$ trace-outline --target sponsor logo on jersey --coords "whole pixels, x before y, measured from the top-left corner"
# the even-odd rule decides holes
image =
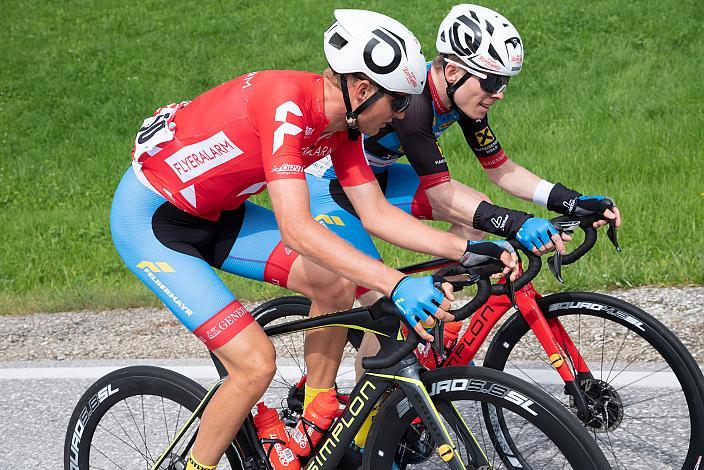
[[[308,127],[308,125],[305,130],[304,136],[307,137],[311,136],[314,132],[316,130],[312,127]]]
[[[183,183],[188,182],[201,175],[235,158],[244,152],[239,148],[221,131],[216,134],[202,141],[183,147],[165,160]]]
[[[330,155],[332,151],[332,147],[327,145],[323,145],[319,146],[313,146],[302,149],[302,155],[305,157],[313,157],[317,160],[321,159]]]
[[[271,172],[279,174],[292,174],[299,173],[303,172],[304,168],[302,165],[293,164],[287,163],[283,163],[278,166],[273,166]]]
[[[241,87],[243,88],[241,89],[245,89],[251,86],[252,86],[251,80],[253,79],[257,72],[251,72],[244,76],[244,81],[245,85]]]
[[[475,136],[477,137],[478,142],[481,147],[487,146],[495,141],[495,137],[488,126],[479,131],[475,132]]]
[[[247,313],[246,307],[241,306],[223,318],[214,326],[208,330],[206,334],[208,339],[211,340],[213,339],[226,330],[231,326],[236,323],[236,321]]]
[[[282,146],[285,135],[292,135],[294,136],[302,132],[301,128],[291,123],[287,122],[288,114],[290,113],[296,116],[302,117],[303,113],[298,105],[292,101],[289,100],[277,107],[275,113],[275,121],[283,123],[274,131],[273,140],[273,147],[272,154],[275,154]]]
[[[508,160],[507,155],[503,152],[498,152],[500,153],[488,156],[478,156],[479,161],[483,168],[496,168],[500,166]]]

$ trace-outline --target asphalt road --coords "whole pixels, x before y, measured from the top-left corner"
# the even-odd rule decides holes
[[[135,365],[135,361],[114,361],[80,361],[0,363],[0,426],[4,455],[0,463],[0,469],[7,470],[16,468],[61,469],[64,438],[69,417],[78,399],[89,385],[110,371],[126,365]],[[688,431],[677,428],[677,417],[684,413],[681,396],[673,386],[676,382],[671,374],[661,371],[656,364],[644,369],[631,370],[618,378],[615,385],[625,403],[635,404],[628,408],[619,434],[596,434],[606,448],[612,445],[622,445],[629,450],[618,453],[618,462],[614,461],[614,468],[641,469],[664,469],[672,467],[664,461],[669,457],[676,458]],[[174,369],[198,381],[206,387],[217,379],[215,370],[207,361],[195,360],[153,361],[149,363]],[[511,372],[524,378],[529,374],[541,387],[559,395],[561,387],[554,374],[546,373],[527,363],[518,365]],[[283,389],[277,389],[265,398],[268,403],[274,405],[283,398]],[[298,372],[294,362],[280,368],[291,380]],[[352,365],[344,364],[341,376],[351,378]],[[642,455],[660,455],[657,461],[643,462]],[[145,468],[134,464],[123,468]],[[352,381],[342,385],[349,387]]]

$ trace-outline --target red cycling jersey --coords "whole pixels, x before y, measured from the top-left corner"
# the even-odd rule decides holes
[[[136,138],[132,164],[141,182],[186,212],[210,220],[217,220],[221,211],[234,209],[252,195],[261,192],[269,181],[286,178],[305,179],[304,168],[329,154],[342,186],[354,186],[375,180],[362,149],[361,140],[349,141],[347,131],[322,134],[328,123],[324,113],[324,79],[320,75],[295,71],[261,71],[238,77],[204,93],[193,100],[160,108],[144,122]]]

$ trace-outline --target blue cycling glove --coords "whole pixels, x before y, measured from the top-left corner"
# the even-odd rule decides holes
[[[428,319],[428,316],[436,312],[444,298],[444,293],[437,289],[434,285],[432,276],[426,276],[417,278],[406,276],[398,282],[392,291],[390,296],[396,307],[403,315],[412,329],[419,321],[424,322]]]
[[[517,241],[521,243],[526,249],[531,250],[546,245],[551,242],[551,236],[560,232],[547,220],[542,218],[532,217],[524,222],[518,231],[515,237]]]

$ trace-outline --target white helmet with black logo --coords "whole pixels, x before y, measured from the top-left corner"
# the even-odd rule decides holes
[[[436,46],[439,53],[456,55],[461,61],[463,65],[476,72],[507,76],[516,76],[522,68],[524,54],[522,41],[518,32],[515,28],[505,17],[494,11],[485,7],[471,4],[461,4],[453,7],[440,26],[437,37]]]
[[[420,44],[412,32],[399,22],[385,15],[370,11],[350,9],[339,9],[334,11],[336,22],[324,33],[324,52],[331,69],[340,74],[363,73],[380,86],[389,91],[408,94],[421,94],[426,81],[426,62],[421,50]]]

